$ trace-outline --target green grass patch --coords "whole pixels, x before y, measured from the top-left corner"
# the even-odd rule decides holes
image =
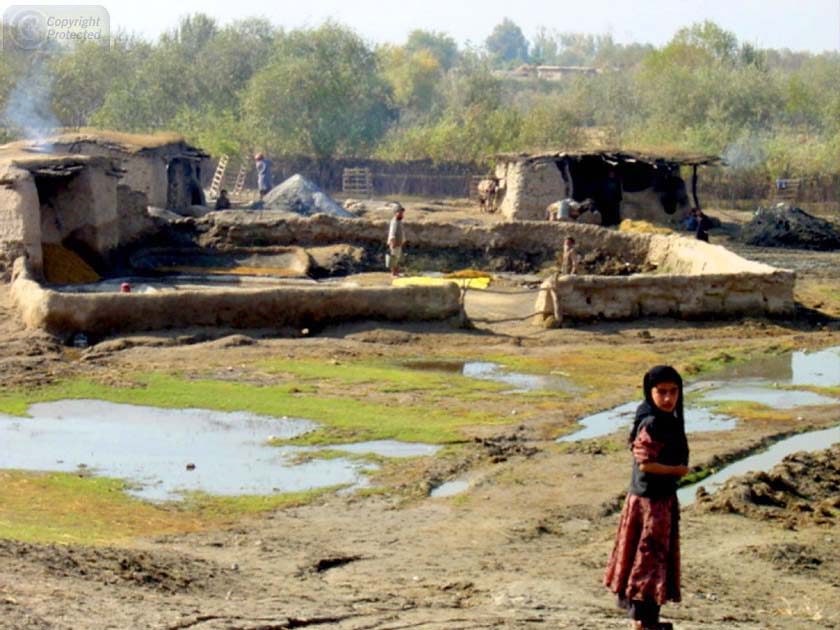
[[[71,473],[36,473],[6,470],[0,472],[0,537],[32,542],[99,545],[117,543],[141,536],[198,531],[207,525],[198,515],[165,505],[150,504],[124,494],[127,487],[124,481],[108,478],[81,476]]]
[[[723,401],[708,405],[714,412],[735,417],[744,421],[759,421],[782,422],[790,421],[794,418],[793,414],[786,410],[779,410],[763,404],[755,402],[741,401]]]
[[[242,516],[308,503],[336,491],[340,487],[320,488],[314,490],[265,496],[213,496],[201,493],[190,493],[180,502],[150,503],[126,494],[129,487],[123,480],[70,473],[52,473],[6,470],[0,472],[0,537],[36,543],[99,545],[129,544],[131,540],[140,537],[187,533],[223,526]]]
[[[253,495],[223,496],[211,495],[200,492],[195,492],[184,495],[183,501],[179,503],[179,507],[188,512],[194,513],[204,519],[225,521],[244,515],[272,511],[283,508],[293,507],[307,504],[347,487],[343,485],[313,489],[305,491],[285,493],[273,495]]]
[[[330,396],[300,391],[300,387],[290,384],[271,387],[225,381],[181,378],[177,376],[157,373],[135,377],[136,387],[111,387],[85,380],[64,381],[41,389],[21,389],[0,393],[0,412],[23,416],[31,403],[67,399],[97,399],[120,403],[169,408],[202,408],[223,411],[249,411],[259,414],[277,417],[287,416],[310,419],[325,424],[323,428],[293,441],[300,444],[317,444],[384,439],[431,443],[455,442],[463,438],[460,429],[470,424],[499,425],[509,423],[510,418],[474,411],[468,408],[446,408],[442,406],[381,404],[344,396]]]

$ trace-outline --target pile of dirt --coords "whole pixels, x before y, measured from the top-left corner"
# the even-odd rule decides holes
[[[801,209],[781,203],[771,208],[759,208],[755,213],[752,220],[741,229],[741,240],[746,244],[765,247],[783,247],[826,251],[840,248],[840,236],[828,221],[812,216]]]
[[[596,249],[588,252],[581,257],[578,274],[583,275],[626,276],[641,273],[650,273],[656,270],[656,265],[648,263],[639,264],[625,260],[607,251]],[[557,252],[556,269],[558,272],[562,267],[562,253]]]
[[[697,494],[697,506],[701,511],[738,513],[762,520],[777,520],[790,527],[805,523],[836,526],[840,517],[840,495],[837,490],[840,485],[840,443],[828,449],[814,453],[798,452],[787,457],[769,472],[755,472],[727,481],[718,491],[710,495],[701,488]]]
[[[311,181],[299,174],[295,174],[271,190],[263,199],[263,208],[291,212],[306,216],[322,213],[340,217],[354,217],[354,214],[344,209],[327,194]]]
[[[48,283],[59,284],[83,284],[96,282],[101,279],[100,275],[78,255],[60,245],[44,243],[42,246],[43,250],[43,266],[45,279]]]

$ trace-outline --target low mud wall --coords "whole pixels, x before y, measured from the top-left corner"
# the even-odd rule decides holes
[[[58,334],[82,332],[94,335],[106,335],[118,332],[167,329],[196,326],[244,328],[287,327],[308,327],[357,319],[401,321],[446,319],[461,314],[460,291],[454,284],[436,287],[306,287],[283,285],[267,287],[215,288],[147,293],[72,293],[46,289],[34,280],[28,263],[20,257],[15,263],[11,292],[25,325]]]
[[[651,316],[667,316],[691,319],[714,319],[744,316],[791,316],[795,310],[794,291],[795,273],[744,259],[722,247],[693,239],[676,236],[650,235],[647,262],[657,267],[657,273],[618,277],[596,276],[562,276],[556,279],[555,289],[562,317],[574,319],[629,319]],[[544,320],[555,315],[553,301],[549,295],[550,284],[547,280],[538,297],[535,310]]]
[[[565,236],[574,236],[580,253],[595,249],[620,253],[627,262],[640,265],[647,257],[651,235],[622,233],[590,225],[540,221],[517,221],[483,225],[413,221],[408,214],[405,221],[406,249],[410,253],[417,250],[516,251],[524,255],[542,251],[552,256],[561,250]],[[340,218],[322,214],[306,217],[271,211],[227,211],[211,213],[196,221],[196,229],[200,233],[199,242],[202,246],[221,249],[247,246],[330,245],[338,243],[384,247],[388,231],[388,221],[380,220]]]
[[[794,311],[792,272],[778,271],[769,274],[734,273],[730,274],[706,274],[699,276],[642,274],[622,277],[567,276],[558,278],[556,290],[563,317],[579,320],[602,319],[630,319],[653,316],[665,316],[689,319],[723,319],[742,316],[791,316]],[[543,314],[543,320],[554,315],[552,300],[546,298],[547,289],[540,293],[536,311]]]

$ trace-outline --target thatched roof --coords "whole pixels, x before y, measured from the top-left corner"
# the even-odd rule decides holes
[[[73,149],[74,145],[94,144],[113,151],[129,154],[136,154],[166,149],[171,151],[186,153],[195,157],[208,157],[204,152],[188,145],[184,137],[175,133],[166,132],[151,134],[135,134],[90,128],[82,128],[78,130],[62,132],[36,140],[20,140],[0,147],[0,152],[7,149],[28,150],[37,150],[53,146],[68,153],[78,153]]]
[[[525,162],[529,163],[554,162],[565,158],[578,159],[585,157],[599,157],[610,163],[633,162],[643,162],[651,164],[662,161],[670,163],[685,165],[700,165],[723,164],[723,160],[720,156],[696,153],[673,149],[610,149],[601,148],[597,149],[570,151],[555,151],[536,153],[504,153],[493,156],[499,162]]]

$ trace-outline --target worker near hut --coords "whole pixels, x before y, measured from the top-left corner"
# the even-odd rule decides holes
[[[215,210],[223,210],[231,208],[231,204],[230,200],[227,195],[227,189],[221,189],[218,197],[215,204]]]
[[[261,199],[273,188],[273,184],[271,170],[271,161],[266,158],[262,153],[258,153],[254,156],[257,173],[259,195]]]
[[[576,249],[575,239],[568,235],[564,240],[563,252],[560,271],[561,275],[575,275],[579,272],[580,257]]]
[[[393,217],[389,225],[388,240],[387,239],[388,252],[386,259],[386,266],[390,269],[392,277],[399,277],[399,265],[402,258],[405,241],[404,228],[402,223],[405,211],[401,204],[395,203],[393,210]]]
[[[623,197],[622,188],[622,184],[615,170],[611,169],[609,171],[600,196],[597,203],[599,209],[602,215],[603,225],[607,226],[611,226],[619,224],[621,220],[621,204]]]
[[[549,205],[546,210],[546,219],[550,221],[570,222],[578,220],[581,215],[593,209],[595,203],[590,199],[586,199],[582,202],[578,202],[571,198],[565,198]]]
[[[709,243],[709,235],[708,230],[712,227],[712,223],[708,216],[704,214],[700,208],[694,208],[694,217],[696,221],[695,236],[697,240],[700,240]]]

